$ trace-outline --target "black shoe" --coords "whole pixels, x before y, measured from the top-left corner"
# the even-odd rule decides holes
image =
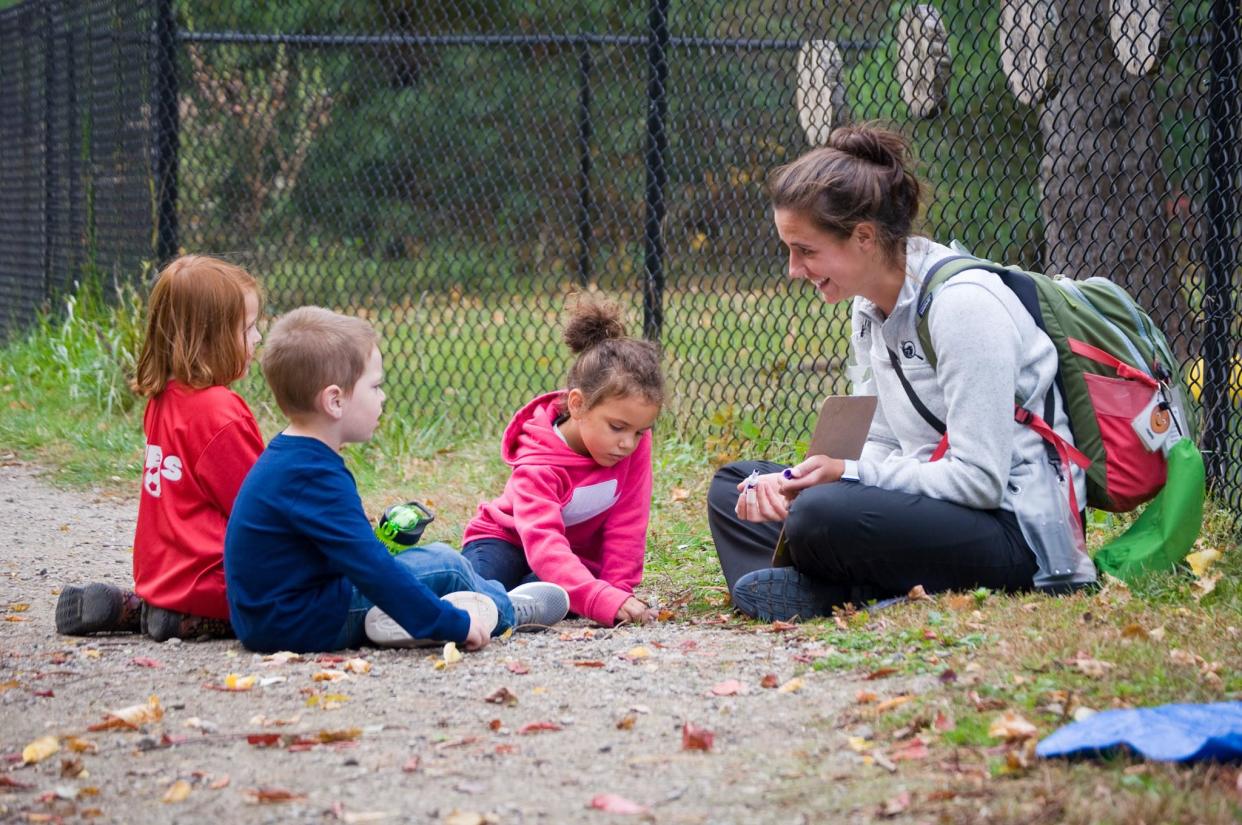
[[[733,605],[741,612],[764,621],[786,621],[796,618],[804,620],[831,614],[835,589],[818,584],[792,567],[782,567],[757,570],[742,576],[735,584],[732,594]]]
[[[62,589],[57,602],[55,616],[57,632],[64,635],[85,635],[102,632],[137,632],[140,627],[140,610],[141,600],[132,592],[106,583],[92,583],[82,587],[68,586]]]
[[[141,615],[141,631],[155,641],[161,643],[173,638],[192,640],[202,638],[232,638],[233,634],[230,623],[226,620],[195,616],[144,604]]]

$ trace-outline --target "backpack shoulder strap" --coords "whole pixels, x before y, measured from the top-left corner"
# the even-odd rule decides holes
[[[936,293],[940,287],[954,277],[968,270],[984,270],[998,275],[1005,286],[1013,292],[1040,328],[1044,328],[1037,290],[1030,275],[1020,270],[1005,267],[984,259],[963,255],[946,256],[931,267],[924,279],[916,308],[916,329],[920,345],[929,364],[935,369],[937,358],[930,338],[929,311]]]

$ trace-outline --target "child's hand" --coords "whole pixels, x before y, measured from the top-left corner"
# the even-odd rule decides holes
[[[471,615],[470,627],[467,638],[464,644],[467,651],[476,651],[486,647],[490,640],[490,636],[484,629],[482,625]]]
[[[621,605],[614,620],[614,625],[624,622],[639,624],[656,619],[656,611],[648,607],[644,602],[630,595]]]

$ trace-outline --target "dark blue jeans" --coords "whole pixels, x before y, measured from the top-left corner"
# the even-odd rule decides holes
[[[496,605],[500,617],[492,636],[499,635],[514,625],[514,609],[507,593],[508,588],[495,581],[490,581],[478,575],[456,550],[444,543],[435,542],[415,547],[396,556],[398,562],[410,568],[419,580],[440,597],[456,591],[474,591],[488,596]],[[375,604],[355,587],[346,621],[332,649],[357,648],[366,643],[365,616]]]
[[[532,571],[526,559],[523,549],[500,539],[486,538],[472,541],[465,545],[462,554],[481,578],[496,581],[502,584],[507,590],[511,590],[521,584],[540,580]]]

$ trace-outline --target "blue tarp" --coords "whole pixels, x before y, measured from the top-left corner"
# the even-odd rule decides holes
[[[1222,761],[1242,760],[1242,702],[1224,702],[1203,705],[1175,704],[1146,708],[1103,711],[1059,729],[1039,743],[1036,752],[1040,757],[1092,756],[1123,745],[1152,760],[1183,762],[1207,760]]]

